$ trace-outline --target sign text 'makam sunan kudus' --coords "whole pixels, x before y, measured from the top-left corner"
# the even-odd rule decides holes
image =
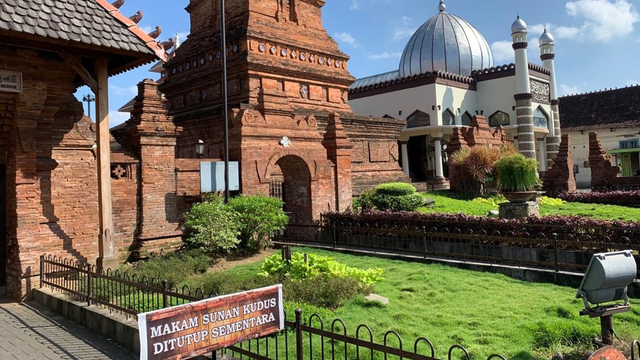
[[[140,359],[161,359],[165,360],[190,358],[249,339],[264,336],[284,329],[284,316],[282,302],[282,285],[277,285],[264,288],[210,299],[138,315],[140,334]]]

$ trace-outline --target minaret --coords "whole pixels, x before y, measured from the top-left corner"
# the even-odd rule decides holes
[[[519,16],[511,26],[513,43],[513,48],[515,52],[516,78],[516,92],[514,96],[516,103],[516,110],[518,129],[518,148],[520,153],[526,157],[536,159],[535,142],[533,123],[532,96],[530,88],[529,71],[527,51],[528,44],[527,39],[527,29],[526,24]]]
[[[561,135],[559,109],[559,103],[557,93],[557,85],[554,60],[555,59],[554,46],[554,37],[545,29],[539,40],[540,48],[540,57],[543,62],[543,65],[550,70],[550,90],[551,116],[549,130],[549,135],[547,138],[547,168],[551,168],[553,161],[559,150]]]

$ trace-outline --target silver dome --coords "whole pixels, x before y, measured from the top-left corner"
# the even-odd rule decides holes
[[[441,1],[439,7],[440,12],[428,20],[416,31],[407,44],[400,61],[398,74],[402,77],[434,71],[442,71],[467,76],[473,71],[493,67],[493,54],[485,38],[471,25],[466,21],[452,14],[445,12],[444,1]]]
[[[519,33],[527,33],[527,26],[525,22],[518,16],[516,20],[514,22],[511,27],[512,34]]]
[[[554,39],[552,35],[545,29],[543,33],[540,37],[539,42],[540,46],[546,45],[550,45],[554,44]]]

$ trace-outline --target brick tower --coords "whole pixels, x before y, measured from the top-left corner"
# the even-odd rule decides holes
[[[404,122],[395,120],[366,118],[354,115],[347,103],[349,86],[354,79],[347,70],[348,56],[344,54],[322,26],[321,13],[325,0],[226,0],[227,29],[228,93],[230,115],[230,160],[240,162],[241,192],[247,194],[268,194],[281,184],[285,210],[293,212],[299,220],[317,219],[322,211],[344,211],[351,205],[351,178],[369,179],[372,171],[383,171],[380,181],[405,179],[397,161],[397,138]],[[206,144],[205,157],[222,159],[223,155],[223,124],[221,90],[221,63],[218,0],[192,0],[187,9],[191,18],[191,34],[165,66],[168,74],[160,89],[167,97],[170,115],[174,116],[174,123],[184,129],[177,142],[177,156],[182,159],[195,157],[193,144],[201,138]],[[355,165],[357,174],[352,171],[352,143],[368,153]],[[377,139],[362,140],[372,137],[367,129],[376,127]]]

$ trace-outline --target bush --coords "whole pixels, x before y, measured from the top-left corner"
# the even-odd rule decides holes
[[[405,183],[385,183],[379,185],[375,188],[375,192],[379,194],[394,196],[410,195],[415,193],[416,191],[415,187],[411,184]]]
[[[213,261],[210,256],[201,251],[193,250],[181,251],[158,256],[152,256],[147,260],[136,263],[131,271],[139,277],[145,276],[149,279],[161,280],[165,279],[174,284],[179,284],[184,281],[187,277],[197,274],[203,273],[212,265]]]
[[[353,298],[360,293],[368,293],[371,288],[359,286],[358,280],[350,278],[345,278],[324,274],[304,281],[283,281],[284,293],[284,299],[287,301],[303,303],[309,304],[320,307],[335,309],[344,303],[344,302]]]
[[[375,208],[375,206],[372,201],[371,198],[374,194],[375,193],[375,189],[368,189],[359,195],[359,197],[353,199],[353,208],[356,209],[367,210],[371,210]]]
[[[241,233],[241,220],[244,220],[226,206],[221,198],[217,196],[210,196],[205,202],[194,204],[191,209],[185,216],[184,228],[185,232],[183,240],[187,248],[198,249],[213,253],[218,252],[229,253],[235,250],[240,241],[238,237]]]
[[[282,209],[284,203],[280,200],[275,198],[260,196],[239,196],[229,200],[229,206],[237,215],[240,230],[239,243],[241,248],[251,251],[259,251],[265,248],[270,244],[271,236],[277,231],[283,230],[286,226],[288,222],[288,217]]]
[[[369,269],[365,270],[347,266],[336,261],[332,257],[321,256],[313,254],[308,255],[308,263],[304,259],[304,254],[300,253],[293,253],[290,261],[283,260],[280,254],[274,254],[265,259],[262,265],[261,271],[258,275],[265,277],[276,275],[280,275],[293,280],[303,280],[312,279],[320,276],[329,275],[344,279],[352,279],[356,281],[360,288],[365,288],[372,285],[381,280],[382,269]]]
[[[414,211],[424,203],[424,199],[420,194],[416,193],[416,189],[413,185],[404,183],[388,183],[384,184],[381,184],[376,187],[372,195],[368,195],[367,201],[374,207],[380,210],[403,211]]]
[[[640,191],[634,190],[636,191],[620,191],[598,192],[585,192],[563,193],[558,196],[562,200],[570,202],[591,203],[614,205],[619,205],[639,207],[640,205]]]
[[[533,190],[535,186],[539,184],[539,180],[537,176],[537,161],[531,158],[527,158],[521,154],[515,154],[503,157],[493,164],[498,176],[498,185],[501,190],[506,192],[523,191],[529,191]]]
[[[450,162],[452,173],[456,175],[451,179],[453,188],[460,192],[477,197],[486,195],[489,183],[489,179],[494,176],[494,163],[502,157],[517,153],[517,149],[511,144],[491,147],[487,146],[475,146],[471,148],[465,147],[453,153]]]

